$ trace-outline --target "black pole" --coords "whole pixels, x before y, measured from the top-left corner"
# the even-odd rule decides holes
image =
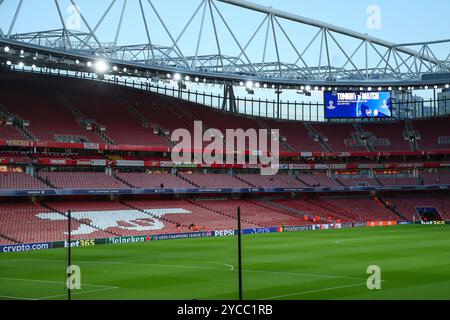
[[[238,237],[238,280],[239,296],[239,300],[242,301],[243,300],[242,279],[242,257],[241,236],[241,210],[239,206],[237,211]]]
[[[68,252],[68,268],[70,267],[72,262],[71,261],[71,212],[72,211],[68,210]],[[69,282],[67,283],[68,293],[68,300],[71,300],[71,290]],[[67,275],[69,281],[71,274],[68,269]]]

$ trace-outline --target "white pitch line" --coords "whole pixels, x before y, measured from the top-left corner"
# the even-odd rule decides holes
[[[158,264],[144,263],[130,262],[102,261],[84,260],[79,262],[80,263],[106,264],[129,265],[155,266],[160,267],[186,268],[189,269],[215,270],[224,271],[234,271],[234,267],[232,265],[224,264],[221,265],[227,265],[230,269],[217,268],[197,266],[176,265],[172,264]],[[335,275],[315,274],[305,273],[282,272],[261,270],[257,270],[243,269],[244,272],[250,272],[272,274],[288,275],[297,276],[303,276],[327,278],[343,279],[356,280],[365,280],[365,278],[360,278],[343,276]],[[30,261],[58,261],[60,260],[44,259],[21,259],[21,261],[27,260]]]
[[[10,278],[0,277],[0,280],[5,280],[24,281],[36,282],[45,283],[66,284],[66,282],[64,281],[54,281],[46,280],[32,279],[14,278]],[[95,287],[108,288],[112,288],[116,289],[118,287],[108,286],[99,285],[91,284],[82,284],[82,285]]]
[[[105,291],[109,290],[118,289],[118,287],[106,287],[102,289],[88,290],[80,292],[72,292],[71,295],[78,295],[88,293],[98,292]],[[56,295],[43,297],[32,299],[33,300],[44,300],[54,298],[62,297],[66,297],[68,295],[64,294],[59,294],[61,295]]]
[[[271,271],[259,270],[255,270],[243,269],[243,271],[248,272],[262,273],[275,274],[283,275],[304,276],[316,277],[329,278],[341,279],[358,280],[363,280],[366,278],[361,278],[342,276],[333,275],[317,274],[304,273],[286,272]]]
[[[9,296],[4,295],[0,295],[0,298],[12,299],[17,300],[34,300],[30,298],[21,297]]]
[[[343,286],[333,287],[326,288],[313,290],[295,293],[282,295],[264,298],[259,300],[270,300],[275,299],[288,297],[302,295],[319,292],[335,290],[346,288],[355,287],[360,286],[367,285],[367,283],[358,283],[360,284],[355,284]]]

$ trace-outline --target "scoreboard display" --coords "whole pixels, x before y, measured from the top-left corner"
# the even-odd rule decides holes
[[[370,92],[345,92],[329,91],[324,93],[325,114],[325,118],[384,118],[391,117],[391,93],[386,91]]]

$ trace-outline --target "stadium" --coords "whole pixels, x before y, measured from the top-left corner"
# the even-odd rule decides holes
[[[450,300],[450,229],[450,40],[442,38],[391,41],[339,26],[343,18],[329,23],[299,15],[296,8],[283,10],[266,6],[267,1],[217,0],[189,0],[176,5],[159,0],[46,1],[0,0],[0,300],[385,300]],[[377,27],[377,7],[368,19]]]

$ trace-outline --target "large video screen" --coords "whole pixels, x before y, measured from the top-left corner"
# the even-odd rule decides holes
[[[383,91],[373,92],[341,92],[333,91],[333,92],[324,92],[325,114],[325,118],[382,118],[391,117],[391,93]]]

